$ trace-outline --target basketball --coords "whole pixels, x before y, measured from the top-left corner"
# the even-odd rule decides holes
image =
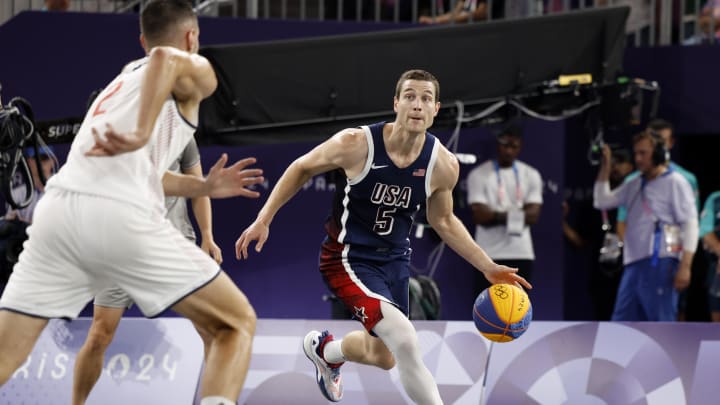
[[[477,329],[483,336],[492,341],[499,342],[509,342],[521,336],[528,328],[532,319],[532,307],[527,293],[520,288],[509,284],[495,284],[482,291],[475,300],[473,311],[473,318]]]

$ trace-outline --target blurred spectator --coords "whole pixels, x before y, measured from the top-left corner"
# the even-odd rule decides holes
[[[720,0],[708,0],[700,12],[697,21],[698,30],[694,36],[683,40],[683,45],[713,44],[718,42],[718,38],[720,38]]]
[[[670,153],[675,144],[674,131],[673,125],[668,121],[661,119],[654,119],[648,123],[646,130],[656,134],[663,139],[666,150]],[[696,176],[675,162],[670,159],[669,167],[679,173],[690,183],[696,203],[696,211],[700,210],[699,188]],[[618,207],[617,222],[617,228],[619,236],[623,239],[625,232],[625,223],[627,212],[626,208],[622,206]],[[625,181],[627,182],[640,175],[640,171],[635,171],[626,177]]]
[[[634,137],[633,144],[635,163],[640,175],[626,181],[615,190],[610,190],[609,182],[611,161],[611,152],[607,145],[603,146],[603,159],[594,188],[593,201],[596,209],[608,209],[620,206],[627,207],[627,230],[624,243],[623,258],[624,269],[612,317],[612,321],[675,321],[677,317],[678,293],[689,286],[691,275],[691,266],[698,240],[698,227],[696,203],[690,185],[685,178],[669,165],[669,154],[664,141],[659,135],[649,131],[644,131]]]
[[[654,119],[648,123],[646,131],[656,134],[664,143],[665,148],[669,154],[675,144],[674,131],[673,125],[668,121],[661,119]],[[700,208],[699,186],[695,175],[671,160],[669,160],[669,167],[683,176],[691,186],[696,206],[696,212],[699,212]],[[627,213],[626,207],[622,206],[617,209],[617,231],[622,241],[625,235],[625,225]],[[678,314],[679,320],[685,320],[685,311],[687,304],[687,291],[683,290],[679,295],[678,300]],[[637,171],[627,176],[625,181],[629,181],[641,174]]]
[[[496,0],[491,2],[490,19],[509,19],[520,18],[545,14],[556,13],[565,11],[566,4],[564,0],[552,0],[530,1],[523,0],[513,1]],[[488,2],[485,0],[458,0],[453,10],[433,17],[429,12],[421,15],[418,22],[422,24],[443,24],[452,22],[459,23],[464,23],[470,21],[483,21],[488,19]],[[571,0],[567,5],[569,9],[579,8],[578,0]]]
[[[700,229],[699,234],[703,243],[704,248],[708,257],[708,265],[706,283],[708,294],[708,304],[712,322],[720,322],[720,263],[718,259],[720,256],[720,191],[715,191],[706,200],[704,204],[700,219]]]
[[[67,11],[70,7],[70,0],[45,0],[43,10],[48,11]]]
[[[497,159],[489,160],[475,168],[468,174],[467,180],[468,202],[471,206],[473,221],[476,225],[475,240],[496,263],[518,268],[520,275],[530,281],[535,257],[530,229],[539,219],[543,201],[542,194],[542,180],[538,170],[517,159],[522,147],[522,133],[519,127],[513,126],[504,129],[497,138]],[[484,277],[476,277],[476,295],[489,285]]]
[[[708,0],[701,11],[698,21],[701,31],[706,33],[709,36],[716,38],[720,38],[720,0]]]
[[[446,24],[452,22],[459,23],[463,23],[471,21],[482,21],[488,18],[487,2],[482,0],[459,0],[456,4],[454,9],[448,13],[444,13],[434,17],[430,15],[420,15],[418,22],[422,24]]]
[[[565,251],[566,263],[574,263],[570,271],[574,273],[571,282],[587,285],[592,311],[592,320],[607,321],[611,318],[623,267],[622,260],[622,245],[615,231],[615,211],[604,211],[600,217],[590,201],[589,205],[582,200],[573,199],[570,192],[562,204],[563,214],[562,226],[564,238],[567,243]],[[613,190],[623,183],[623,178],[634,170],[630,152],[626,149],[617,149],[612,152],[610,179],[610,185]],[[571,312],[566,311],[566,316],[571,313],[570,320],[589,319],[587,314],[579,311]]]

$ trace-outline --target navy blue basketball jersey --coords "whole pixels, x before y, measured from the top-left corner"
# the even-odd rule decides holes
[[[384,143],[383,130],[385,122],[361,127],[366,135],[368,147],[367,161],[361,173],[355,178],[345,180],[345,184],[339,183],[337,188],[332,213],[326,224],[328,236],[339,243],[377,248],[410,248],[409,235],[415,214],[423,207],[429,194],[430,182],[440,143],[434,135],[426,133],[425,142],[418,158],[406,168],[398,168],[387,154]]]

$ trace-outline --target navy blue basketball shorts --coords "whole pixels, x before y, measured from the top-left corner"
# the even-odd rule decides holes
[[[409,311],[409,273],[410,249],[382,249],[352,246],[348,244],[342,244],[326,237],[321,248],[319,268],[324,280],[329,289],[363,325],[367,331],[373,334],[372,330],[383,317],[379,302],[384,301],[396,306],[408,317]]]

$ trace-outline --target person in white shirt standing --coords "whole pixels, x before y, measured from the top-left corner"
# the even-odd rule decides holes
[[[627,209],[627,223],[624,241],[623,261],[624,269],[611,320],[616,321],[675,321],[677,317],[679,291],[688,287],[691,277],[691,265],[698,242],[698,217],[694,193],[688,181],[669,165],[669,153],[662,139],[650,132],[644,131],[633,138],[633,148],[636,167],[640,175],[624,183],[614,190],[610,190],[609,183],[611,152],[607,145],[603,146],[603,158],[594,189],[594,207],[598,209],[609,209],[624,205]]]
[[[259,193],[245,188],[263,181],[261,170],[248,168],[256,161],[250,157],[225,168],[228,155],[223,155],[204,178],[168,172],[168,168],[194,135],[199,116],[199,104],[217,88],[217,78],[208,60],[197,54],[199,43],[198,20],[189,2],[180,0],[158,0],[147,3],[140,16],[141,40],[148,56],[133,63],[106,86],[91,105],[74,140],[66,163],[48,182],[45,195],[37,204],[27,242],[0,300],[0,384],[4,384],[24,362],[50,318],[76,318],[87,303],[104,288],[118,287],[129,295],[146,317],[154,317],[171,308],[192,321],[211,341],[201,382],[201,405],[235,405],[247,373],[257,317],[247,298],[209,255],[182,235],[165,216],[165,195],[225,197],[237,196],[258,197]]]
[[[468,202],[471,206],[473,221],[476,225],[475,240],[496,263],[519,269],[518,273],[530,282],[535,257],[530,229],[539,219],[543,202],[542,193],[543,184],[539,172],[529,165],[517,159],[522,147],[522,134],[519,126],[508,126],[497,136],[497,158],[486,161],[471,171],[467,178]],[[476,295],[489,286],[485,278],[476,277]]]

